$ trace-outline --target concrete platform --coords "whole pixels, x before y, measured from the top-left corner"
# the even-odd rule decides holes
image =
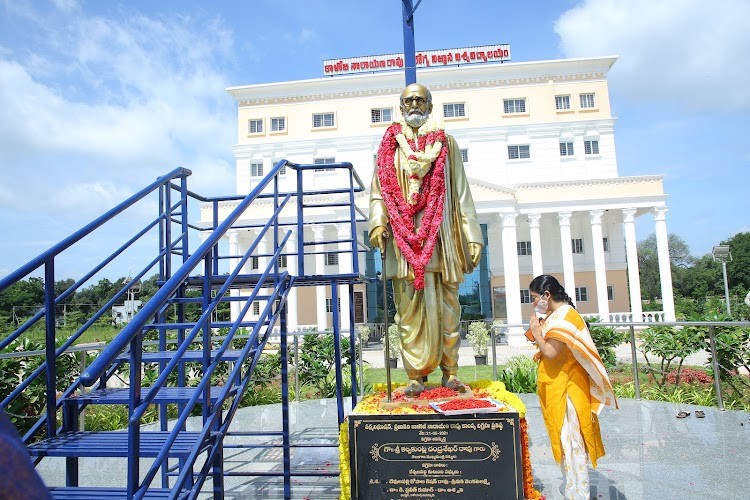
[[[748,498],[747,473],[750,468],[750,413],[718,410],[713,408],[648,401],[620,400],[620,410],[605,409],[601,417],[601,426],[607,455],[600,460],[598,469],[591,471],[592,499],[645,500]],[[562,475],[551,454],[536,395],[524,394],[522,398],[526,404],[530,435],[530,449],[536,487],[551,500],[561,499]],[[326,399],[290,404],[291,430],[295,441],[310,444],[335,444],[338,437],[336,400]],[[231,474],[259,471],[282,471],[280,448],[240,449],[232,447],[234,443],[248,442],[248,437],[231,437],[225,451],[225,470]],[[283,498],[282,478],[238,476],[225,479],[225,499]],[[335,472],[338,468],[338,450],[334,447],[324,448],[297,448],[292,451],[292,467],[298,471],[319,472]],[[280,431],[281,405],[269,405],[241,409],[233,425],[234,432],[261,428],[267,431]],[[292,499],[337,499],[339,495],[338,477],[299,477],[292,477]],[[116,459],[84,459],[81,464],[82,484],[100,484],[105,470],[107,481],[116,486],[123,484],[124,461]],[[64,481],[64,459],[43,460],[38,469],[48,485],[62,485]],[[692,413],[687,419],[677,419],[675,415],[682,410]],[[695,418],[695,409],[705,410],[706,418]],[[212,498],[207,492],[200,498]]]

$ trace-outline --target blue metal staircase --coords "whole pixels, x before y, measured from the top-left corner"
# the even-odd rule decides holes
[[[283,454],[284,498],[291,498],[290,448],[289,417],[287,298],[292,287],[330,285],[333,304],[338,302],[338,286],[349,286],[350,324],[354,324],[353,285],[363,281],[358,262],[357,223],[366,219],[355,207],[355,193],[365,190],[351,164],[301,165],[281,160],[248,195],[217,198],[202,197],[186,188],[190,170],[173,170],[0,281],[0,292],[29,276],[44,273],[45,307],[0,341],[0,352],[11,349],[41,323],[45,332],[45,362],[0,401],[0,407],[12,416],[24,392],[44,385],[45,413],[16,421],[35,465],[47,457],[65,457],[66,485],[50,488],[53,498],[196,498],[200,492],[212,491],[214,498],[224,498],[223,446],[244,393],[255,377],[255,368],[272,335],[279,335],[282,406],[280,441]],[[158,249],[107,303],[97,310],[68,338],[56,340],[59,310],[69,296],[140,246],[158,240]],[[77,378],[56,369],[93,324],[107,316],[113,304],[127,296],[144,276],[158,269],[159,290]],[[143,213],[137,206],[155,202],[159,208],[157,217],[142,224],[130,237],[66,290],[55,293],[56,265],[69,248],[80,247],[87,236],[108,225],[119,224],[125,213]],[[121,457],[127,468],[127,481],[119,487],[79,486],[79,460],[84,457]],[[320,244],[345,244],[353,265],[351,272],[317,275],[305,274],[305,255],[320,253]],[[115,431],[90,431],[80,424],[87,408],[104,404],[125,406],[128,412],[127,428]],[[325,242],[304,240],[306,224],[350,223],[350,238]],[[325,167],[342,173],[343,186],[305,190],[305,172]],[[335,306],[333,316],[339,424],[344,417],[342,357],[340,351],[341,319]],[[230,231],[257,229],[257,237],[240,256],[224,251],[222,240]],[[323,207],[346,213],[347,219],[312,220],[308,210]],[[354,336],[350,330],[352,404],[356,404],[356,380]],[[229,321],[216,319],[218,307],[234,302],[239,313]],[[296,189],[285,192],[280,189],[280,173],[296,175]],[[158,430],[144,430],[144,417],[158,407]],[[269,263],[252,274],[244,271],[250,258],[262,258]],[[185,367],[199,364],[202,377],[190,386]],[[146,366],[158,366],[158,377],[144,386],[143,374]],[[297,255],[295,270],[279,267],[280,256]],[[200,415],[203,427],[196,431],[186,431],[188,418]],[[113,387],[112,381],[123,372],[129,377],[125,387]],[[200,208],[205,215],[197,222],[188,217],[189,208]],[[272,214],[260,225],[255,215],[270,206]],[[265,255],[258,252],[262,240],[273,242]],[[192,251],[190,244],[197,233],[204,240]],[[298,233],[296,249],[287,244],[293,232]],[[253,303],[261,303],[257,316],[248,314]],[[151,459],[149,468],[142,467],[142,458]],[[190,307],[201,314],[187,314]]]

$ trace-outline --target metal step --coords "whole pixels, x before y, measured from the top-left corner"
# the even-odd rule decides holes
[[[108,488],[86,487],[52,487],[50,492],[53,499],[68,500],[97,500],[120,499],[128,499],[126,488]],[[165,499],[170,498],[172,491],[168,489],[155,488],[157,489],[149,489],[143,498],[148,499]]]
[[[52,438],[29,445],[27,449],[31,456],[45,457],[128,457],[128,431],[86,431],[84,432],[64,432]],[[163,449],[170,434],[168,431],[142,431],[140,435],[140,445],[139,456],[146,457],[156,457]],[[186,457],[197,444],[199,436],[199,432],[181,432],[169,449],[169,457]]]
[[[85,404],[129,404],[130,388],[119,388],[117,389],[110,389],[96,390],[73,397],[67,399],[66,402],[77,403],[79,406]],[[153,402],[154,404],[173,403],[187,403],[194,394],[197,389],[193,387],[162,387],[158,392]],[[210,387],[210,399],[214,402],[225,387]],[[146,394],[151,388],[143,386],[141,394]]]
[[[175,354],[175,351],[159,351],[155,352],[142,352],[142,362],[152,363],[153,362],[166,362],[171,361]],[[181,361],[188,362],[203,362],[203,350],[188,350],[182,356]],[[227,350],[221,357],[222,361],[236,361],[240,358],[241,350]],[[128,362],[130,358],[129,354],[125,353],[118,357],[116,361]],[[249,350],[248,358],[254,354],[254,350]],[[214,350],[211,354],[211,361],[215,357]]]

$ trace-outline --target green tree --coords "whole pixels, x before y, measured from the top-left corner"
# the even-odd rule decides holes
[[[74,284],[75,284],[75,280],[70,278],[59,280],[55,282],[55,296],[58,297]],[[72,302],[72,298],[75,294],[67,298],[64,302],[68,303]]]
[[[657,243],[655,233],[638,243],[637,248],[642,297],[645,300],[653,300],[661,297],[661,292]],[[675,276],[690,268],[696,260],[690,253],[688,245],[682,238],[675,234],[668,234],[670,265],[674,281]]]
[[[736,234],[732,237],[722,242],[722,244],[729,245],[732,256],[732,261],[727,264],[727,268],[728,284],[733,295],[740,295],[743,300],[750,289],[750,232],[743,232]],[[720,263],[714,264],[720,269]],[[722,278],[722,286],[721,290],[723,291],[723,275]]]
[[[682,297],[689,298],[699,301],[704,301],[707,296],[723,293],[723,282],[721,266],[716,263],[711,255],[707,254],[697,259],[692,267],[685,269],[679,269],[675,277],[674,282],[675,294]]]
[[[5,329],[10,329],[11,324],[16,326],[21,319],[29,317],[39,308],[43,306],[44,302],[44,283],[42,279],[37,277],[31,277],[26,280],[22,280],[17,282],[0,292],[0,320]]]

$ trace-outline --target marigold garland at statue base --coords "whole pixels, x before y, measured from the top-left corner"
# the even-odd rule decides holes
[[[406,461],[404,481],[401,485],[391,469],[382,476],[388,478],[389,485],[376,485],[375,492],[381,488],[402,488],[399,498],[411,498],[406,490],[418,495],[420,487],[435,492],[442,487],[440,498],[473,498],[478,490],[491,491],[491,496],[481,498],[507,498],[544,499],[540,492],[534,489],[528,442],[528,424],[525,418],[526,407],[518,396],[505,390],[502,382],[479,381],[471,384],[471,397],[451,398],[457,406],[471,407],[473,402],[480,399],[490,399],[497,403],[498,412],[486,413],[468,411],[468,414],[441,415],[428,404],[406,404],[384,408],[381,403],[386,397],[384,384],[374,384],[374,394],[364,397],[341,426],[339,439],[341,500],[352,499],[365,486],[372,497],[372,483],[378,481],[371,459],[379,466],[393,467],[397,461],[389,460],[383,455],[429,452],[443,445],[453,459],[442,461],[433,457],[414,455],[413,465]],[[484,462],[492,468],[490,472],[471,479],[472,470],[460,466],[472,460],[461,460],[462,443],[451,443],[453,438],[474,440],[475,452],[488,454]],[[369,486],[358,484],[358,477],[352,477],[352,460],[362,473],[362,459],[369,461],[365,473],[374,475],[364,479]],[[394,428],[374,437],[362,431],[364,421],[370,423],[368,428],[377,433],[379,419]],[[419,433],[423,422],[425,426],[446,423],[447,432]],[[414,467],[420,468],[428,464],[424,484],[411,478]],[[460,468],[463,480],[454,476],[447,482],[439,474],[458,474]],[[459,436],[453,432],[476,432],[478,425],[483,431],[471,436]],[[503,434],[493,435],[493,439],[485,439],[488,427]],[[396,427],[401,425],[400,438],[392,437]],[[354,432],[354,443],[350,445],[350,432]],[[436,401],[422,398],[420,402],[434,403]],[[517,487],[513,489],[514,477],[518,479]],[[358,425],[359,436],[351,425]],[[413,442],[406,442],[411,431]],[[371,443],[366,439],[377,439],[377,444]],[[503,473],[508,477],[503,481],[499,480]],[[388,416],[401,416],[392,420]],[[505,444],[497,446],[503,439]]]

